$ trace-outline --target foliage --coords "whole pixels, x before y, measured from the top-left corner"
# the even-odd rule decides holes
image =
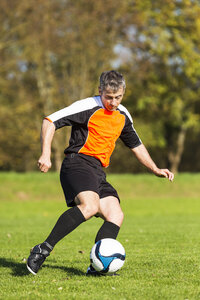
[[[0,145],[0,169],[24,171],[36,168],[36,161],[40,151],[39,140],[39,133],[43,117],[71,103],[76,100],[96,94],[98,85],[98,77],[102,71],[115,67],[123,72],[127,81],[127,90],[124,102],[133,115],[137,130],[145,144],[150,147],[159,163],[169,164],[177,170],[181,162],[181,158],[184,152],[184,145],[189,143],[188,131],[194,135],[198,134],[200,121],[200,98],[199,79],[200,47],[199,43],[200,21],[200,6],[198,0],[164,1],[122,1],[116,5],[116,1],[72,1],[14,0],[10,1],[2,0],[0,4],[0,20],[2,25],[0,29]],[[63,148],[68,144],[69,130],[63,130],[55,135],[53,146],[53,154],[54,168],[59,169],[62,158]],[[120,156],[123,152],[119,146],[116,156]],[[187,167],[191,170],[193,166],[186,162]],[[164,158],[159,158],[162,150]],[[198,153],[199,146],[197,141],[196,148]],[[132,171],[138,167],[134,164]]]
[[[200,61],[199,24],[200,6],[198,1],[158,1],[154,2],[147,0],[145,1],[136,1],[134,9],[141,15],[140,22],[130,27],[127,33],[127,43],[132,55],[129,63],[125,70],[131,74],[128,77],[132,90],[128,96],[130,108],[145,122],[144,129],[144,138],[153,148],[156,144],[160,148],[166,148],[168,151],[168,159],[176,172],[180,162],[187,130],[200,131],[200,89],[199,85],[200,75],[199,67]],[[146,137],[146,123],[153,133],[155,133],[154,138]]]

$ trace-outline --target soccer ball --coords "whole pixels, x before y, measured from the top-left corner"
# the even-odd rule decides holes
[[[97,242],[92,248],[90,254],[90,260],[92,265],[95,270],[100,272],[103,273],[113,273],[119,270],[123,265],[125,261],[125,250],[121,243],[114,239],[109,238],[105,238]]]

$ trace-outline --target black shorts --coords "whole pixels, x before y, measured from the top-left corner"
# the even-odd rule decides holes
[[[120,203],[120,200],[116,190],[106,180],[106,175],[103,170],[100,161],[93,157],[82,154],[77,154],[73,153],[71,154],[67,154],[65,159],[63,161],[60,174],[60,179],[61,183],[65,196],[67,206],[71,207],[76,205],[74,201],[75,197],[82,191],[94,191],[99,195],[100,199],[108,196],[112,196],[117,197]]]

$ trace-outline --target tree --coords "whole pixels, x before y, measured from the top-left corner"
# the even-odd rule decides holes
[[[200,71],[199,67],[200,57],[200,44],[199,40],[200,26],[199,20],[200,12],[200,5],[198,1],[190,1],[186,0],[176,1],[158,1],[154,2],[147,0],[145,1],[135,1],[134,9],[140,15],[138,23],[133,23],[127,32],[127,40],[126,47],[130,48],[132,65],[130,65],[130,59],[128,65],[124,65],[122,69],[129,73],[129,84],[132,84],[132,91],[128,97],[130,106],[136,112],[136,116],[142,117],[155,133],[155,137],[151,140],[148,140],[149,144],[166,148],[167,156],[172,171],[176,172],[180,163],[183,152],[187,129],[200,130]],[[143,125],[144,131],[147,132],[147,127]],[[149,139],[149,134],[143,134]],[[134,105],[130,104],[134,98]]]
[[[9,42],[9,47],[5,48],[5,54],[6,64],[12,54],[12,66],[7,63],[5,71],[5,90],[10,87],[11,96],[11,102],[4,105],[7,111],[17,106],[21,100],[24,109],[22,113],[14,118],[20,117],[20,122],[29,129],[32,119],[35,125],[34,136],[39,127],[43,117],[81,98],[86,97],[95,93],[99,74],[104,70],[110,68],[110,59],[113,55],[113,46],[122,28],[121,24],[125,21],[121,17],[126,6],[126,2],[116,5],[114,0],[97,2],[85,1],[59,0],[48,1],[40,0],[20,1],[14,0],[10,3],[4,0],[1,4],[2,14],[2,19],[5,29],[1,36],[5,33]],[[61,131],[54,137],[53,150],[53,157],[57,170],[60,166],[63,148],[66,141],[66,131]],[[22,154],[27,151],[28,143],[33,143],[32,136],[28,140],[19,126],[21,137],[25,143],[20,144]],[[12,87],[13,81],[18,92],[16,97]],[[10,86],[6,83],[6,76],[11,76]],[[17,127],[10,130],[7,135],[14,134]],[[12,155],[8,150],[7,156],[12,160]],[[6,167],[2,158],[2,168]],[[39,142],[38,137],[34,142]],[[19,156],[19,161],[24,166]],[[4,93],[3,97],[8,101]],[[29,112],[25,111],[28,106]],[[29,122],[25,119],[29,117]]]

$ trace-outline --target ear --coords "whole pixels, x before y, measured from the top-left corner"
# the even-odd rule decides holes
[[[99,90],[99,95],[102,95],[102,92],[100,87],[98,88]]]

